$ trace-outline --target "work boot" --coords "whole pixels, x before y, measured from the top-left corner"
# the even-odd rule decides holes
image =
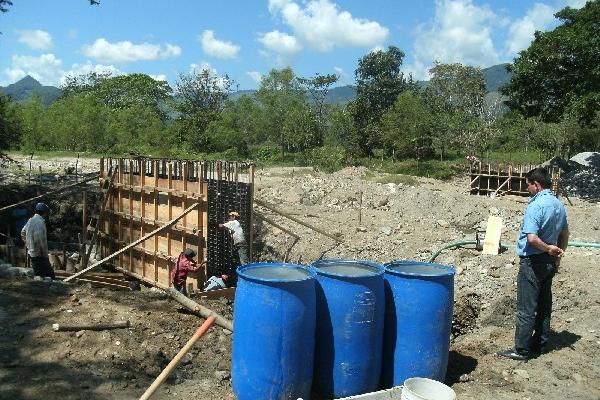
[[[514,349],[510,349],[496,353],[498,356],[515,360],[522,361],[526,361],[531,359],[534,358],[534,355],[530,353],[523,353],[519,352]]]

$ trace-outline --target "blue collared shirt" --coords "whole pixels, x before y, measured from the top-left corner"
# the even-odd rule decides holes
[[[535,234],[544,242],[548,244],[556,245],[558,240],[559,234],[564,230],[568,229],[568,225],[566,211],[564,205],[553,195],[549,189],[544,190],[531,197],[524,216],[517,241],[516,252],[518,256],[528,256],[544,252],[530,245],[527,241],[527,234]]]

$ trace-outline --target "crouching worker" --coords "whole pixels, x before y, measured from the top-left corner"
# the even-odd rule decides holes
[[[31,259],[31,264],[34,271],[34,275],[48,278],[55,279],[55,275],[50,263],[48,255],[47,230],[45,221],[49,215],[49,207],[44,203],[37,203],[35,207],[35,214],[28,221],[22,229],[21,234],[22,239],[25,243],[28,255]]]
[[[175,267],[171,273],[171,281],[175,289],[181,293],[187,296],[186,280],[189,273],[197,272],[202,267],[204,263],[197,266],[195,259],[196,253],[194,250],[187,248],[179,255]]]

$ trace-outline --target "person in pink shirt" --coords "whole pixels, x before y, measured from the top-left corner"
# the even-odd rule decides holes
[[[175,266],[171,272],[171,281],[174,288],[183,294],[187,296],[186,280],[189,273],[198,271],[202,266],[202,264],[198,267],[194,258],[197,254],[194,250],[187,248],[179,255]]]

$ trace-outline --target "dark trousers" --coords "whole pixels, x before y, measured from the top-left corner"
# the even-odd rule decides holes
[[[31,257],[31,264],[34,271],[34,276],[49,277],[55,280],[55,275],[50,263],[48,257]]]
[[[552,304],[552,293],[551,289],[552,279],[556,272],[555,257],[545,254],[521,257],[519,271],[517,279],[517,310],[515,336],[515,351],[522,353],[539,353],[547,343],[550,332],[550,324]]]
[[[184,295],[187,296],[187,291],[186,282],[184,282],[180,284],[173,282],[173,287],[178,291]]]

